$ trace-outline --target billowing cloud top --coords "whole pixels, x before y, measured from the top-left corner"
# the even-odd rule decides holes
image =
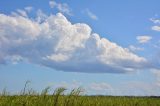
[[[111,42],[105,38],[101,38],[98,34],[92,32],[91,28],[87,25],[82,23],[71,24],[61,13],[57,13],[59,14],[47,16],[43,21],[36,21],[36,19],[31,19],[26,17],[20,16],[13,16],[2,14],[0,14],[0,64],[5,63],[8,61],[19,60],[28,61],[28,62],[53,68],[57,70],[78,72],[101,73],[108,73],[106,72],[115,73],[121,73],[130,72],[139,69],[144,68],[147,61],[145,58],[136,55],[132,53],[127,49],[119,46],[115,43]]]

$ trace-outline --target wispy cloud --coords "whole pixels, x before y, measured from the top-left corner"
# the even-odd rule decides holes
[[[17,9],[16,12],[12,12],[10,13],[14,16],[19,16],[28,17],[28,16],[26,11],[21,9]]]
[[[160,50],[160,40],[154,44],[153,43],[153,47],[159,50]]]
[[[90,94],[92,95],[96,94],[105,95],[114,95],[118,96],[122,95],[135,96],[158,96],[160,93],[158,92],[160,89],[160,84],[159,80],[154,81],[156,82],[152,81],[154,82],[135,81],[125,81],[120,83],[120,85],[117,85],[119,84],[113,86],[112,84],[104,82],[92,82],[85,84],[81,82],[77,81],[65,82],[67,81],[58,82],[56,82],[49,84],[49,86],[53,86],[55,88],[60,87],[64,87],[68,89],[69,90],[73,90],[71,89],[82,87],[83,89],[81,90],[85,92],[84,93]],[[158,78],[159,72],[155,71],[157,72],[153,72]]]
[[[133,46],[135,45],[131,45],[127,48],[132,51],[134,52],[139,51],[145,50],[144,49],[144,48]]]
[[[160,31],[160,24],[159,26],[160,22],[160,19],[150,18],[150,22],[151,20],[155,25],[150,28],[155,31]]]
[[[151,70],[151,71],[154,75],[156,78],[155,85],[159,87],[160,90],[160,70]]]
[[[150,22],[151,21],[155,24],[160,24],[160,19],[150,18]]]
[[[160,31],[160,26],[154,25],[156,26],[152,26],[151,29],[155,31]]]
[[[28,6],[24,8],[29,14],[33,9],[33,7],[32,6]]]
[[[12,58],[16,56],[20,58],[23,61],[27,61],[34,64],[37,64],[56,69],[56,70],[71,71],[75,72],[96,73],[124,73],[136,71],[136,70],[148,68],[147,60],[143,57],[141,57],[131,52],[127,49],[120,46],[113,42],[112,42],[105,38],[101,38],[97,33],[92,33],[92,29],[86,24],[80,23],[75,24],[71,24],[71,22],[67,20],[65,16],[60,13],[48,16],[43,14],[37,16],[44,21],[37,21],[37,17],[35,20],[27,18],[21,16],[17,17],[12,16],[3,14],[0,14],[0,28],[1,26],[0,35],[0,59],[1,63],[5,61],[12,61]],[[144,42],[146,41],[141,41]]]
[[[99,82],[101,83],[92,83],[89,85],[89,89],[97,91],[105,91],[111,89],[112,89],[111,85],[107,83],[103,82]]]
[[[29,6],[26,7],[22,9],[16,9],[15,13],[14,11],[10,13],[14,16],[19,16],[28,17],[28,15],[33,9],[33,7]]]
[[[58,3],[54,1],[49,1],[49,4],[51,8],[57,8],[59,12],[61,12],[71,16],[72,15],[73,15],[71,11],[72,11],[68,5],[67,3]]]
[[[159,88],[155,82],[151,82],[137,81],[129,81],[124,84],[122,84],[123,86],[120,90],[119,88],[119,92],[124,89],[126,90],[122,91],[124,93],[121,95],[128,95],[143,96],[156,96],[160,95],[160,93],[158,91],[160,90],[160,86]]]
[[[57,3],[54,1],[49,1],[49,4],[51,8],[54,8],[55,7]]]
[[[153,37],[149,36],[143,35],[145,36],[137,36],[136,39],[137,39],[139,43],[145,43],[149,42],[152,38]]]
[[[56,88],[60,87],[64,87],[68,89],[73,89],[78,88],[82,86],[83,86],[81,82],[74,80],[70,82],[68,82],[64,81],[53,84]]]
[[[94,20],[98,20],[98,17],[88,9],[85,10],[85,11],[88,16],[92,19]]]

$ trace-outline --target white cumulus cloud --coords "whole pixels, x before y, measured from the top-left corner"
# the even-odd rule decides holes
[[[14,56],[14,58],[17,57],[22,61],[27,61],[31,63],[41,65],[59,70],[66,71],[78,72],[95,73],[108,73],[106,72],[115,73],[124,73],[146,68],[147,62],[145,58],[138,56],[127,49],[120,46],[110,41],[105,38],[101,38],[98,34],[92,32],[92,30],[87,24],[81,23],[72,24],[71,22],[67,20],[65,16],[60,13],[57,14],[43,17],[43,14],[38,16],[41,20],[42,15],[43,20],[44,21],[37,21],[37,17],[36,20],[25,17],[19,16],[15,16],[0,14],[0,64],[3,64],[9,61],[12,61]],[[15,58],[14,61],[15,63]]]
[[[64,13],[68,15],[73,15],[71,11],[72,11],[68,5],[67,3],[58,3],[52,0],[53,1],[49,1],[49,4],[51,8],[57,8],[59,11],[60,12]]]
[[[145,43],[149,42],[152,38],[151,36],[137,36],[136,39],[137,39],[139,43]]]
[[[160,31],[160,26],[155,25],[154,27],[153,25],[151,29],[156,31]]]

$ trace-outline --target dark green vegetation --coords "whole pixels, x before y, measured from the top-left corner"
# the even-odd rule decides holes
[[[160,99],[156,98],[150,98],[132,97],[119,97],[95,96],[59,96],[52,96],[44,95],[34,96],[28,95],[26,96],[1,96],[0,99],[0,106],[160,106]]]
[[[81,95],[82,89],[78,88],[79,89],[74,89],[69,93],[65,93],[66,89],[64,88],[58,88],[52,93],[54,94],[48,94],[48,93],[50,89],[49,87],[45,88],[40,94],[31,89],[30,90],[26,90],[26,85],[28,84],[25,84],[25,86],[21,93],[19,95],[13,96],[9,95],[6,91],[6,90],[3,91],[0,96],[0,106],[160,106],[160,98],[152,97],[124,97],[104,96],[87,96]]]

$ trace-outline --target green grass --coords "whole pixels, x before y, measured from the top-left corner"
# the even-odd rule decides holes
[[[48,94],[49,90],[50,92],[50,87],[45,88],[41,93],[38,93],[32,89],[27,90],[26,87],[28,82],[26,82],[24,89],[17,95],[9,95],[5,88],[0,95],[0,106],[160,106],[160,98],[150,97],[135,97],[111,96],[89,96],[81,95],[82,90],[83,91],[81,88],[75,89],[74,89],[69,93],[65,93],[67,89],[63,88],[57,88],[54,92],[53,90],[53,94]]]
[[[34,95],[36,96],[30,95],[20,95],[18,96],[1,96],[0,99],[0,106],[160,106],[160,99],[156,98],[134,97],[118,97],[100,96],[71,96],[73,97],[65,96],[61,96],[61,95],[57,97],[58,96],[52,95]]]

